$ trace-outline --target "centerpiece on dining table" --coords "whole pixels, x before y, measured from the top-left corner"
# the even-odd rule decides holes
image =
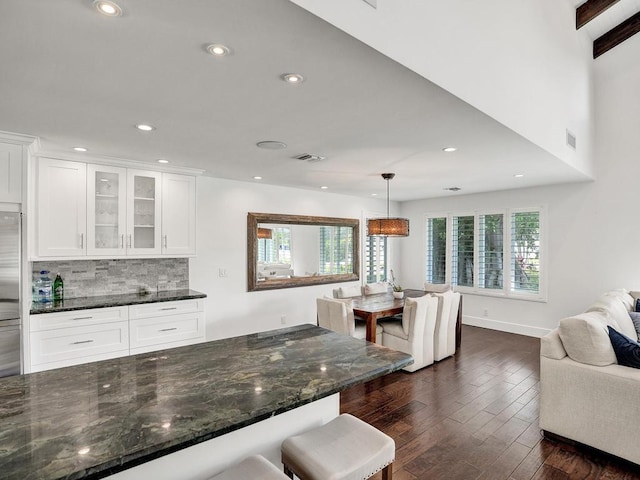
[[[392,288],[392,293],[395,299],[402,299],[404,296],[404,292],[402,286],[397,283],[396,282],[393,270],[391,268],[390,272],[391,280],[390,284]]]

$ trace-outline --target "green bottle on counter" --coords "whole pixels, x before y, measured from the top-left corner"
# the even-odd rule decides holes
[[[63,300],[64,292],[64,286],[63,281],[59,273],[58,272],[54,281],[53,288],[54,300]]]

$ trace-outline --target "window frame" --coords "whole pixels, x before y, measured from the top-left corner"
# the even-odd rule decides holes
[[[471,212],[467,210],[443,212],[431,212],[424,214],[423,230],[423,278],[425,282],[429,276],[427,269],[428,247],[428,225],[429,219],[446,218],[446,283],[451,284],[454,289],[460,293],[520,300],[547,302],[547,273],[546,252],[547,236],[546,227],[547,217],[546,206],[541,206],[478,210]],[[529,212],[538,212],[539,262],[539,280],[537,292],[517,291],[512,291],[512,264],[511,260],[512,250],[512,215],[518,213],[526,213]],[[484,215],[503,215],[503,263],[502,270],[503,284],[501,289],[490,289],[480,286],[480,218]],[[462,286],[453,283],[453,217],[474,216],[474,256],[473,269],[474,275],[473,286]]]

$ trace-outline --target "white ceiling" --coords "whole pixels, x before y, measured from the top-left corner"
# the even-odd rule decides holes
[[[155,167],[159,158],[169,159],[172,165],[204,169],[211,176],[253,182],[252,176],[261,175],[264,183],[317,190],[323,184],[332,192],[367,197],[374,193],[384,196],[386,186],[379,174],[390,171],[397,175],[391,186],[392,200],[407,200],[585,180],[584,176],[553,156],[442,89],[286,0],[191,0],[118,0],[125,13],[119,18],[105,18],[94,11],[91,0],[1,0],[0,9],[0,129],[39,136],[44,150],[83,157],[70,151],[76,144],[88,147],[91,154],[147,162]],[[232,55],[218,59],[206,53],[205,45],[222,42],[232,48]],[[256,148],[257,141],[276,140],[289,144],[287,150],[273,151]],[[285,84],[279,76],[291,72],[301,73],[307,81],[297,86]],[[304,152],[328,157],[314,164],[292,158]],[[133,127],[140,122],[157,126],[157,130],[144,134]],[[449,144],[459,148],[454,154],[441,152]],[[463,189],[456,194],[442,190],[453,185]]]

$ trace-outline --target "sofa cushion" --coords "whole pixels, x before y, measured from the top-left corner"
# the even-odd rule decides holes
[[[541,338],[540,355],[551,359],[560,360],[567,356],[566,350],[563,345],[557,329],[556,328]]]
[[[629,312],[629,314],[636,330],[639,340],[640,338],[640,312]]]
[[[607,328],[608,317],[602,312],[593,311],[562,319],[559,324],[558,332],[568,356],[576,362],[599,366],[604,366],[616,363],[616,356],[610,341]]]
[[[627,310],[621,300],[617,297],[613,296],[603,295],[593,304],[587,309],[587,312],[598,311],[605,313],[608,317],[607,323],[613,327],[618,331],[626,335],[635,341],[638,339],[636,332]]]
[[[609,291],[604,294],[606,296],[613,296],[621,300],[627,311],[634,310],[635,306],[635,299],[631,296],[627,290],[623,289],[613,290]]]
[[[608,331],[609,337],[617,359],[618,364],[635,368],[640,368],[640,344],[637,342],[631,339],[609,326]]]

